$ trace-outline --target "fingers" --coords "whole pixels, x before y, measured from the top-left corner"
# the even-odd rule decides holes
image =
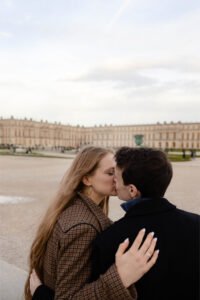
[[[31,278],[33,279],[37,278],[37,274],[35,270],[36,269],[33,269],[30,275]]]
[[[36,271],[33,269],[30,275],[29,281],[29,285],[31,294],[32,296],[39,285],[40,286],[42,283],[37,275]]]
[[[143,255],[144,254],[147,252],[147,249],[149,253],[149,250],[148,250],[150,247],[153,239],[154,233],[155,232],[152,232],[148,234],[140,249],[140,251]],[[150,252],[152,256],[153,252],[154,251]]]
[[[156,244],[157,242],[157,238],[153,238],[154,234],[154,232],[149,233],[143,243],[143,239],[145,234],[145,229],[141,229],[143,230],[140,230],[128,252],[129,252],[133,255],[138,255],[136,256],[141,257],[148,269],[149,270],[157,260],[159,251],[155,251]],[[120,257],[124,254],[128,247],[129,243],[129,239],[127,239],[122,243],[120,244],[116,253],[116,258]]]
[[[34,282],[41,283],[41,282],[35,270],[36,269],[33,269],[30,275],[30,281]]]
[[[155,250],[156,245],[157,241],[157,238],[154,238],[152,241],[150,246],[145,254],[147,258],[147,260],[152,256]]]
[[[31,273],[32,276],[36,276],[36,272],[34,268]]]
[[[140,230],[133,243],[130,249],[130,251],[138,250],[139,249],[144,237],[146,229],[145,231],[145,228],[141,229],[143,230]]]
[[[127,248],[129,244],[129,239],[127,238],[124,242],[120,244],[116,253],[116,257],[122,256]]]
[[[149,260],[146,265],[146,272],[149,271],[149,270],[156,262],[158,258],[159,252],[159,250],[156,250],[153,255]]]

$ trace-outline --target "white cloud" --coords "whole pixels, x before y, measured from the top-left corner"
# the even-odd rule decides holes
[[[107,29],[111,29],[123,13],[127,10],[129,5],[132,1],[133,0],[123,0],[121,5],[110,21],[107,27],[109,28]]]
[[[4,3],[7,8],[13,8],[14,6],[13,1],[11,0],[4,0]]]
[[[8,32],[4,32],[0,31],[0,39],[3,38],[10,38],[14,35],[12,33]]]

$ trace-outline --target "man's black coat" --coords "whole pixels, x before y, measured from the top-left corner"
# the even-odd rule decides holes
[[[200,288],[199,284],[200,258],[200,216],[195,214],[178,209],[164,198],[151,199],[137,203],[136,205],[130,208],[123,218],[116,222],[99,236],[94,243],[93,262],[93,272],[91,280],[96,279],[100,274],[104,273],[115,260],[115,254],[120,243],[128,237],[131,245],[137,234],[140,229],[146,228],[147,233],[154,231],[158,240],[156,249],[160,249],[159,257],[156,263],[151,270],[147,273],[135,284],[138,292],[138,300],[199,300],[200,296],[199,292]]]

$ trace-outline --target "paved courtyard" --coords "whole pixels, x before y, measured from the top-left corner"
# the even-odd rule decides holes
[[[71,163],[72,159],[58,158],[38,158],[26,157],[0,156],[0,254],[0,300],[12,300],[20,299],[27,269],[28,253],[38,225],[57,189],[64,173]],[[174,175],[172,182],[167,192],[166,197],[180,208],[193,212],[200,213],[200,190],[199,186],[200,178],[200,159],[196,159],[190,162],[178,163],[173,163]],[[114,196],[110,202],[110,216],[114,221],[124,215],[120,207],[120,201]],[[15,290],[18,286],[18,296],[12,292],[11,286]]]

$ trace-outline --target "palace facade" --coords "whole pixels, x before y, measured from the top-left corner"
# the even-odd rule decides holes
[[[137,142],[138,138],[141,139],[142,145],[152,147],[164,149],[200,149],[200,122],[196,123],[184,123],[180,122],[176,123],[172,122],[168,123],[166,122],[162,123],[138,125],[114,125],[94,126],[90,127],[65,125],[58,123],[49,123],[46,121],[42,121],[38,122],[31,119],[16,119],[12,117],[8,119],[0,118],[0,145],[3,146],[8,145],[8,146],[55,149],[56,148],[78,148],[86,145],[90,145],[117,148],[121,146],[137,146]]]

